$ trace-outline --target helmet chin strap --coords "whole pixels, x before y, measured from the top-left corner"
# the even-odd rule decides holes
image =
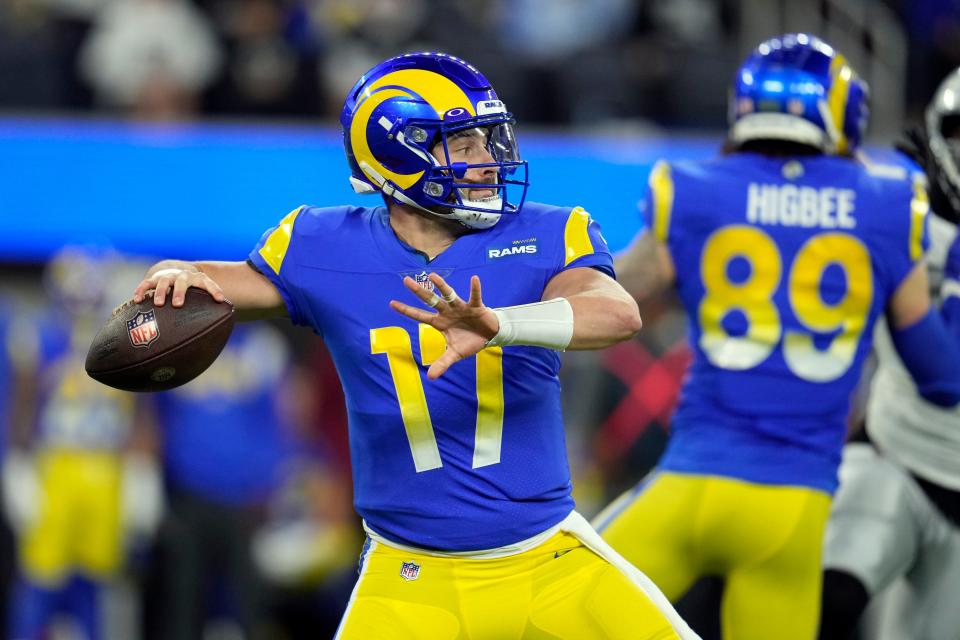
[[[463,209],[454,207],[452,210],[454,217],[463,225],[473,229],[486,229],[491,227],[498,223],[501,217],[501,213],[489,213]],[[470,202],[476,207],[498,211],[502,210],[503,202],[502,197],[498,196],[493,196],[484,199]]]

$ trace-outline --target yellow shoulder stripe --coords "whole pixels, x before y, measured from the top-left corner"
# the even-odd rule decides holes
[[[669,233],[674,197],[674,186],[669,164],[665,161],[658,161],[650,174],[649,183],[653,198],[653,232],[655,237],[662,242],[666,242]]]
[[[270,235],[259,251],[261,256],[278,276],[291,240],[295,219],[304,207],[300,206],[285,216]]]
[[[583,207],[576,207],[569,214],[564,233],[565,249],[565,267],[582,256],[594,253],[594,248],[588,234],[588,228],[590,221],[590,217]]]
[[[929,201],[923,177],[918,175],[913,178],[913,195],[910,205],[909,255],[911,260],[915,262],[923,256],[923,241],[926,217],[930,209]]]

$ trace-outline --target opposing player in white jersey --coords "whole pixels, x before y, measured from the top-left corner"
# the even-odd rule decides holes
[[[897,630],[881,625],[880,638],[903,640],[960,640],[960,612],[956,592],[960,581],[960,408],[943,409],[922,399],[892,345],[886,325],[878,326],[875,342],[879,365],[872,384],[866,420],[869,443],[858,442],[847,445],[840,473],[840,487],[833,505],[825,541],[821,640],[849,637],[870,600],[900,577],[905,584],[885,602],[884,619],[897,619]],[[944,80],[926,111],[924,131],[911,134],[912,154],[928,176],[931,209],[937,214],[930,219],[931,247],[927,255],[931,286],[940,296],[941,314],[954,335],[960,337],[960,240],[956,237],[960,215],[960,68]]]

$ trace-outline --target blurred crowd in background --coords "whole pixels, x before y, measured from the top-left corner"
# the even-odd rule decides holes
[[[411,50],[441,50],[466,58],[486,73],[523,124],[595,126],[615,121],[649,121],[662,126],[715,129],[724,125],[726,88],[738,60],[768,34],[792,30],[816,31],[847,53],[875,89],[875,110],[902,109],[904,95],[912,108],[923,104],[944,74],[960,62],[960,13],[952,0],[802,0],[7,0],[0,4],[0,108],[122,114],[151,119],[240,116],[331,120],[337,117],[345,94],[361,74],[382,58]]]
[[[2,553],[6,626],[22,637],[59,612],[72,612],[73,628],[95,625],[90,607],[106,607],[104,638],[314,638],[330,636],[351,590],[363,534],[350,505],[350,480],[343,395],[321,340],[281,324],[240,329],[215,367],[183,390],[155,396],[120,396],[86,378],[80,366],[93,331],[117,302],[126,298],[146,264],[82,248],[65,249],[48,264],[2,264],[0,383],[0,421],[4,434],[4,492],[47,497],[47,501],[7,499]],[[820,33],[844,51],[873,86],[874,139],[890,140],[926,102],[942,76],[960,64],[960,3],[948,0],[422,0],[1,0],[0,5],[0,113],[37,115],[104,116],[160,121],[191,119],[296,120],[332,124],[358,76],[384,57],[411,50],[442,50],[468,59],[487,75],[523,126],[588,131],[704,130],[722,135],[729,82],[740,58],[765,36],[793,29]],[[568,437],[579,509],[588,517],[651,468],[662,451],[688,356],[682,315],[673,299],[649,306],[639,338],[598,353],[567,353],[563,369]],[[54,597],[74,573],[84,580]]]

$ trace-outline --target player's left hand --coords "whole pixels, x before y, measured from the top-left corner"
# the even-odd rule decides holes
[[[494,312],[482,303],[480,278],[475,275],[471,278],[469,299],[465,301],[435,272],[428,276],[436,291],[429,291],[408,276],[404,278],[404,285],[425,304],[435,309],[436,314],[393,300],[389,303],[392,309],[414,320],[432,326],[442,333],[446,341],[447,348],[443,355],[431,364],[428,370],[428,379],[437,379],[454,363],[474,355],[483,349],[488,341],[499,332],[499,321]]]

